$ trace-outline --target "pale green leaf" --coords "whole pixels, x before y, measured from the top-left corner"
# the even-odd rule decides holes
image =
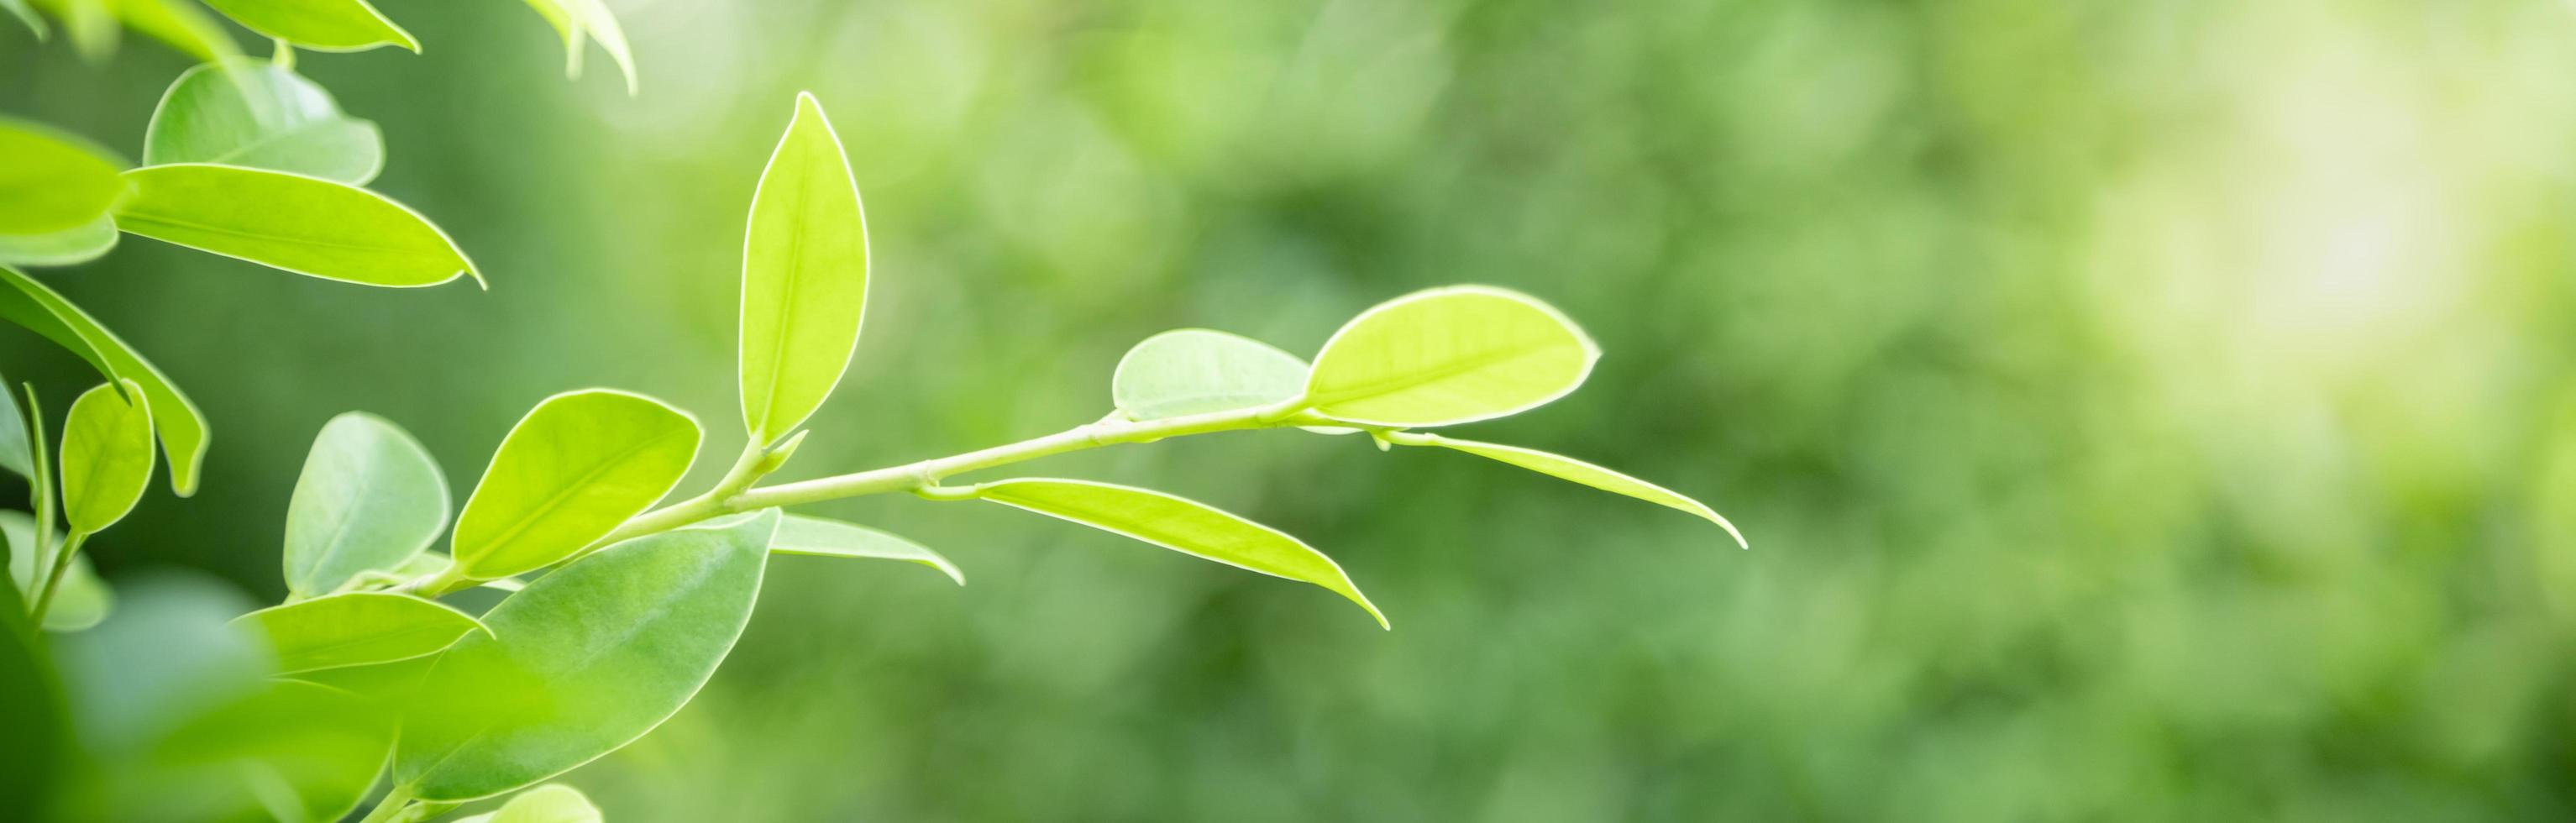
[[[315,277],[376,286],[409,287],[437,285],[467,274],[481,280],[471,263],[444,233],[417,213],[374,192],[330,180],[270,170],[192,163],[144,167],[124,173],[136,191],[116,212],[117,226],[126,232]]]
[[[456,823],[604,823],[602,812],[576,789],[560,784],[547,784],[523,792],[513,797],[497,811],[459,819]]]
[[[62,504],[66,520],[74,533],[95,534],[123,518],[139,500],[148,485],[155,462],[151,417],[138,384],[124,379],[121,392],[117,384],[100,384],[77,397],[67,414],[60,448]]]
[[[799,93],[796,112],[755,189],[745,244],[740,333],[740,377],[745,420],[753,441],[767,444],[795,429],[827,398],[845,371],[861,329],[869,265],[862,203],[841,144],[813,96]]]
[[[8,158],[0,167],[0,234],[33,235],[72,230],[105,215],[131,188],[119,175],[123,163],[108,151],[87,140],[41,124],[0,117],[0,158]]]
[[[580,76],[586,42],[584,33],[565,8],[556,0],[526,0],[529,6],[541,16],[556,31],[566,50],[566,76],[576,78]]]
[[[113,609],[115,598],[113,591],[96,574],[86,554],[75,554],[71,558],[44,619],[43,628],[58,632],[80,631],[100,623]],[[32,597],[40,576],[38,564],[44,562],[44,574],[49,576],[51,559],[62,546],[58,538],[52,547],[39,548],[36,544],[34,518],[28,514],[15,511],[0,511],[0,534],[9,548],[8,569],[17,592]]]
[[[191,3],[174,0],[34,0],[32,5],[61,17],[77,51],[93,61],[115,50],[119,23],[164,43],[200,61],[217,61],[240,56],[238,45],[215,17]]]
[[[1407,445],[1430,445],[1452,449],[1489,458],[1597,489],[1625,495],[1696,515],[1721,527],[1743,548],[1750,548],[1736,527],[1705,504],[1661,486],[1606,468],[1565,456],[1521,447],[1449,438],[1425,433],[1397,433],[1389,435],[1395,442]]]
[[[220,704],[187,721],[148,748],[110,762],[101,792],[113,794],[98,820],[289,821],[337,821],[352,811],[376,781],[392,745],[392,725],[385,710],[360,696],[340,689],[296,680],[277,679],[254,683],[251,694]],[[173,814],[173,797],[184,798],[185,814]]]
[[[1079,480],[1037,478],[997,481],[974,486],[976,497],[1090,526],[1210,560],[1269,575],[1311,583],[1344,596],[1368,611],[1384,627],[1388,620],[1357,588],[1334,561],[1301,541],[1279,531],[1207,505],[1157,491]]]
[[[4,378],[0,378],[0,467],[32,482],[36,477],[30,443],[28,421],[18,402],[12,385]]]
[[[363,0],[203,0],[207,4],[243,26],[268,37],[285,40],[305,49],[335,52],[359,51],[386,45],[397,46],[417,53],[420,49],[418,41]]]
[[[111,215],[103,214],[90,222],[70,229],[40,234],[0,234],[0,264],[36,266],[69,266],[105,256],[117,244],[119,235]]]
[[[1265,343],[1224,332],[1201,329],[1181,329],[1153,335],[1130,349],[1118,364],[1112,378],[1112,396],[1117,409],[1133,420],[1146,420],[1265,406],[1295,398],[1303,391],[1308,369],[1303,360]]]
[[[77,354],[109,379],[124,379],[139,382],[151,411],[155,430],[170,461],[171,483],[175,494],[184,497],[195,493],[210,432],[205,416],[169,379],[127,344],[49,288],[6,266],[0,266],[0,318],[38,333]]]
[[[494,635],[472,635],[447,652],[432,671],[404,725],[395,759],[394,780],[427,801],[462,801],[492,796],[545,780],[626,745],[667,720],[696,694],[739,638],[757,597],[778,515],[774,509],[723,529],[680,529],[617,543],[541,577],[484,615]]]
[[[1447,425],[1508,415],[1549,402],[1579,387],[1598,357],[1598,349],[1586,335],[1558,311],[1528,296],[1492,287],[1457,286],[1417,292],[1371,308],[1338,330],[1317,356],[1306,390],[1306,405],[1327,417],[1361,424],[1402,427]]]
[[[382,137],[374,123],[344,116],[327,90],[270,61],[236,60],[221,64],[203,64],[186,71],[166,90],[147,129],[143,157],[144,164],[211,163],[297,173],[362,186],[383,167]]]
[[[21,21],[39,41],[45,41],[50,35],[50,30],[42,18],[27,4],[27,0],[0,0],[0,10],[4,10]]]
[[[773,552],[801,555],[902,560],[919,563],[941,571],[961,586],[965,583],[963,572],[947,559],[930,549],[914,542],[876,529],[820,518],[790,515],[781,524],[772,545]]]
[[[451,500],[444,475],[426,449],[399,426],[375,416],[352,411],[333,418],[322,429],[309,452],[288,507],[284,554],[285,578],[291,593],[304,597],[330,592],[362,572],[394,569],[427,548],[446,525]]]
[[[557,394],[540,403],[508,434],[457,520],[451,553],[471,580],[504,577],[550,565],[582,549],[662,498],[683,476],[693,461],[702,433],[695,419],[657,400],[629,393],[596,389]]]
[[[601,45],[619,67],[630,95],[636,94],[638,79],[631,51],[621,26],[602,0],[531,0],[532,4],[553,1],[564,20],[555,24],[559,33],[564,35],[568,52],[567,72],[578,76],[580,43],[571,31],[576,29]],[[553,15],[540,6],[539,11],[553,20]]]
[[[473,617],[444,605],[406,594],[348,592],[258,610],[238,618],[243,624],[258,629],[268,638],[277,658],[277,672],[284,674],[389,662],[437,653],[475,629],[489,630]]]

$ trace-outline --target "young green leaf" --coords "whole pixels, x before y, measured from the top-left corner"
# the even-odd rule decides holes
[[[111,215],[102,214],[96,219],[73,228],[41,234],[0,234],[0,264],[36,266],[65,266],[77,264],[103,256],[115,246],[119,236]]]
[[[845,372],[861,330],[869,266],[863,207],[843,149],[816,99],[800,92],[795,113],[756,187],[746,233],[740,327],[740,382],[746,424],[753,442],[768,443],[791,432],[825,400]]]
[[[106,378],[131,380],[140,384],[152,414],[153,426],[170,461],[173,493],[185,497],[195,493],[211,431],[203,414],[171,381],[127,344],[49,288],[7,266],[0,266],[0,318],[38,333],[82,357]]]
[[[97,576],[86,554],[76,554],[71,559],[43,621],[43,629],[58,632],[72,632],[86,629],[102,621],[113,609],[115,598],[113,591]],[[38,564],[45,563],[49,574],[52,552],[60,550],[60,540],[52,547],[41,548],[36,544],[34,518],[27,514],[14,511],[0,511],[0,538],[4,538],[9,548],[8,569],[16,592],[32,595],[40,579]]]
[[[205,0],[206,4],[255,32],[311,50],[335,52],[360,51],[390,44],[416,53],[420,51],[418,41],[363,0]]]
[[[216,61],[240,56],[238,45],[213,16],[192,4],[163,0],[36,0],[31,4],[61,17],[77,51],[89,59],[99,59],[115,49],[119,22],[200,61]]]
[[[459,819],[455,823],[603,823],[603,814],[579,790],[560,784],[547,784],[523,792],[513,797],[497,811]]]
[[[581,70],[585,35],[597,41],[618,65],[623,74],[629,94],[637,93],[637,77],[630,50],[619,23],[600,0],[527,0],[528,4],[556,29],[567,51],[566,76],[579,77]]]
[[[426,549],[447,524],[450,501],[446,480],[428,451],[399,426],[370,414],[351,412],[336,416],[323,427],[312,447],[289,502],[283,560],[289,592],[306,597],[331,592],[362,572],[394,569]]]
[[[437,285],[467,274],[482,279],[465,256],[444,233],[415,212],[376,193],[337,182],[285,172],[205,164],[187,163],[139,168],[124,174],[136,191],[115,213],[121,231],[310,276],[374,286],[413,287]]]
[[[60,448],[62,499],[66,522],[74,533],[95,534],[123,518],[140,499],[150,480],[155,461],[151,418],[139,385],[128,379],[120,384],[100,384],[76,398],[67,415]]]
[[[27,4],[27,0],[0,0],[0,10],[4,10],[21,21],[40,42],[49,38],[50,30],[42,18]]]
[[[1308,371],[1305,361],[1265,343],[1224,332],[1201,329],[1181,329],[1152,335],[1129,350],[1116,367],[1112,381],[1112,397],[1117,408],[1132,420],[1146,420],[1264,406],[1295,398],[1303,391]]]
[[[1296,538],[1271,528],[1197,502],[1156,491],[1088,481],[1040,478],[997,481],[974,486],[978,498],[1098,528],[1192,555],[1268,575],[1312,583],[1346,597],[1364,608],[1384,627],[1389,625],[1385,617],[1356,587],[1334,561]]]
[[[27,420],[16,399],[15,391],[10,388],[11,384],[4,378],[0,378],[0,467],[32,482],[35,478]]]
[[[916,562],[941,571],[961,586],[965,583],[962,571],[947,559],[929,548],[883,531],[827,519],[790,515],[782,521],[771,547],[773,552],[799,555],[888,559]]]
[[[471,616],[433,601],[398,593],[348,592],[262,609],[242,616],[238,621],[261,631],[269,639],[277,657],[277,672],[283,674],[389,662],[437,653],[474,630],[491,631]]]
[[[1369,309],[1339,329],[1317,356],[1306,389],[1306,405],[1327,417],[1363,424],[1398,427],[1447,425],[1508,415],[1541,405],[1574,390],[1586,378],[1600,352],[1592,341],[1560,312],[1528,296],[1492,287],[1460,286],[1416,292]]]
[[[383,164],[382,138],[374,122],[343,116],[328,91],[284,67],[268,61],[237,60],[226,63],[199,65],[182,74],[165,92],[146,130],[144,164],[212,163],[297,173],[359,186],[373,179]]]
[[[71,230],[91,222],[109,211],[129,191],[130,185],[118,175],[124,164],[110,153],[87,140],[43,125],[0,117],[0,156],[9,160],[0,166],[0,235],[35,235]]]
[[[1720,526],[1744,549],[1750,547],[1736,527],[1705,504],[1655,484],[1609,469],[1561,455],[1515,446],[1456,439],[1425,433],[1390,433],[1387,438],[1398,444],[1439,446],[1485,457],[1590,487],[1636,498],[1693,514]]]
[[[585,547],[659,500],[681,479],[693,461],[702,433],[696,420],[655,399],[623,392],[595,389],[555,395],[540,403],[506,437],[456,522],[452,554],[470,580],[505,577],[549,565]]]
[[[461,801],[488,797],[533,784],[623,747],[668,719],[696,694],[739,638],[758,594],[778,513],[772,509],[724,528],[679,529],[618,543],[541,577],[484,615],[494,635],[472,635],[448,651],[431,672],[404,724],[395,758],[394,781],[427,801]]]

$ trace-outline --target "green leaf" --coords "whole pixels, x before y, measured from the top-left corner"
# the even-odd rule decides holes
[[[471,263],[443,232],[413,211],[374,192],[330,180],[271,170],[188,163],[145,167],[124,173],[135,185],[135,194],[116,211],[117,226],[125,232],[310,276],[375,286],[412,287],[437,285],[467,274],[481,280]]]
[[[447,648],[472,630],[491,631],[473,617],[439,603],[409,595],[368,592],[348,592],[262,609],[242,616],[237,620],[264,633],[277,655],[277,672],[283,674],[383,663],[428,655]]]
[[[125,379],[119,384],[100,384],[76,398],[66,417],[60,450],[62,501],[66,520],[74,533],[95,534],[123,518],[139,500],[149,483],[154,464],[152,420],[137,383]]]
[[[616,391],[597,389],[558,394],[540,403],[508,434],[458,518],[451,553],[471,580],[505,577],[550,565],[591,544],[663,497],[683,476],[693,461],[702,434],[698,423],[688,415],[649,397]]]
[[[1399,444],[1438,446],[1478,455],[1594,488],[1636,498],[1693,514],[1720,526],[1744,549],[1750,547],[1736,527],[1705,504],[1655,484],[1606,468],[1561,455],[1515,446],[1449,438],[1425,433],[1392,433],[1388,438]]]
[[[51,31],[42,18],[27,4],[27,0],[0,0],[0,10],[4,10],[21,21],[40,42],[48,39]]]
[[[820,518],[790,515],[781,523],[771,547],[774,552],[799,555],[903,560],[927,565],[947,575],[960,585],[965,583],[963,574],[952,562],[930,549],[908,540],[876,529]]]
[[[106,378],[131,380],[141,384],[156,431],[171,464],[171,483],[175,494],[185,497],[195,493],[211,430],[202,412],[164,375],[127,344],[49,288],[6,266],[0,266],[0,318],[38,333],[82,357]]]
[[[1504,416],[1544,404],[1573,390],[1586,378],[1599,353],[1593,342],[1559,311],[1525,295],[1491,287],[1459,286],[1416,292],[1369,309],[1337,331],[1318,354],[1306,390],[1306,405],[1329,418],[1356,423],[1384,426],[1439,426]]]
[[[221,64],[203,64],[187,70],[165,92],[146,131],[144,164],[212,163],[297,173],[361,186],[374,178],[384,163],[381,135],[373,122],[344,116],[326,90],[284,67],[268,61],[236,60]]]
[[[740,334],[740,377],[745,421],[753,442],[767,444],[793,431],[826,399],[845,372],[861,330],[869,265],[863,209],[845,154],[819,103],[808,93],[799,93],[796,112],[755,189],[745,244]]]
[[[618,65],[623,74],[630,96],[637,92],[637,76],[629,47],[620,25],[600,0],[527,0],[530,6],[548,21],[557,31],[567,51],[566,76],[579,77],[581,70],[585,35],[597,41]]]
[[[187,819],[222,820],[337,821],[351,813],[377,781],[393,743],[393,724],[382,707],[362,696],[340,689],[294,680],[273,680],[261,683],[257,692],[192,719],[154,747],[133,788],[118,792],[138,806],[133,819],[142,819],[155,790],[181,785],[195,788]]]
[[[7,798],[18,811],[50,808],[52,795],[63,787],[62,773],[74,759],[67,750],[70,723],[46,643],[29,621],[29,608],[15,586],[0,586],[0,729],[7,729],[8,744],[0,747],[0,798]],[[8,554],[13,558],[27,552],[8,537]]]
[[[118,175],[124,164],[111,153],[84,139],[40,124],[0,117],[0,156],[9,160],[0,166],[0,235],[38,235],[75,229],[107,213],[129,191],[129,184]]]
[[[1384,627],[1389,625],[1385,617],[1357,588],[1334,561],[1296,538],[1271,528],[1197,502],[1156,491],[1087,481],[1042,478],[995,481],[973,487],[979,498],[1105,530],[1192,555],[1260,573],[1312,583],[1339,594],[1362,606]]]
[[[1112,394],[1116,407],[1131,419],[1146,420],[1265,406],[1293,399],[1302,393],[1307,377],[1307,364],[1293,355],[1262,342],[1223,332],[1201,329],[1184,329],[1159,333],[1137,344],[1121,359],[1113,375]]]
[[[77,51],[93,61],[115,50],[119,21],[137,32],[159,40],[200,61],[216,61],[240,56],[238,45],[213,16],[191,4],[160,0],[34,0],[32,5],[61,17]]]
[[[392,570],[425,550],[446,526],[451,501],[445,477],[428,451],[399,426],[373,415],[353,411],[332,418],[322,429],[311,448],[290,500],[283,557],[288,590],[299,597],[331,592],[362,572]]]
[[[363,0],[205,0],[206,4],[253,31],[311,50],[337,52],[360,51],[389,44],[417,53],[421,49],[414,38]]]
[[[31,451],[27,418],[20,408],[10,384],[5,378],[0,378],[0,469],[5,469],[32,482],[36,477]]]
[[[113,611],[115,594],[96,574],[86,554],[74,554],[71,559],[43,621],[43,629],[58,632],[77,632],[98,624]],[[35,521],[29,514],[13,511],[0,511],[0,535],[9,547],[8,570],[14,585],[13,591],[21,595],[32,595],[39,579],[38,563],[46,562],[45,574],[50,574],[50,559],[62,548],[59,538],[52,547],[39,548],[35,539]]]
[[[560,784],[546,784],[516,795],[496,811],[460,819],[455,823],[603,823],[603,814],[579,790]]]
[[[103,256],[115,246],[119,238],[112,216],[103,214],[95,219],[78,227],[43,234],[0,234],[0,264],[39,266],[65,266],[77,264]]]
[[[778,514],[771,510],[723,528],[680,529],[618,543],[539,578],[484,616],[494,635],[471,635],[441,657],[404,724],[395,758],[395,781],[426,801],[460,801],[492,796],[545,780],[624,746],[666,721],[696,694],[739,638],[756,600]]]

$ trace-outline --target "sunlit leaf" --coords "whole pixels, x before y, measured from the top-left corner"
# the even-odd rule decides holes
[[[1742,547],[1749,548],[1740,532],[1731,523],[1704,504],[1666,488],[1619,472],[1565,456],[1515,446],[1455,439],[1429,434],[1403,433],[1394,436],[1400,444],[1438,446],[1478,455],[1598,489],[1636,498],[1693,514],[1720,526]]]
[[[560,784],[547,784],[523,792],[513,797],[496,811],[459,819],[456,823],[603,823],[603,814],[579,790]]]
[[[27,0],[0,0],[0,10],[4,10],[21,21],[40,42],[50,37],[50,29],[41,17],[27,4]]]
[[[446,480],[429,452],[399,426],[376,416],[352,411],[332,418],[322,429],[309,452],[288,507],[283,559],[289,591],[302,597],[330,592],[362,572],[393,569],[427,548],[447,524],[450,501]]]
[[[1569,320],[1553,308],[1525,295],[1491,287],[1459,286],[1417,292],[1371,308],[1338,330],[1317,356],[1306,390],[1306,404],[1328,418],[1380,426],[1438,426],[1503,416],[1544,404],[1579,387],[1599,355],[1596,346]]]
[[[155,430],[170,461],[173,492],[184,497],[195,493],[210,432],[204,415],[170,380],[127,344],[49,288],[8,267],[0,266],[0,318],[38,333],[82,357],[105,377],[139,382],[149,406]]]
[[[114,593],[96,574],[86,554],[76,554],[71,557],[44,618],[43,629],[58,632],[81,631],[97,624],[111,614],[115,601]],[[10,549],[8,568],[17,593],[31,597],[41,577],[50,576],[50,564],[40,570],[37,563],[49,561],[60,548],[60,540],[52,547],[39,548],[36,543],[34,518],[22,512],[0,510],[0,537],[4,537]]]
[[[363,0],[203,0],[207,4],[243,26],[268,37],[285,40],[303,48],[320,51],[347,52],[391,45],[418,53],[418,41]]]
[[[35,479],[27,419],[16,399],[14,384],[0,377],[0,467],[30,481]]]
[[[507,436],[457,520],[451,553],[472,580],[505,577],[549,565],[585,547],[659,500],[683,477],[694,458],[702,433],[695,419],[656,400],[631,393],[595,389],[555,395],[540,403]]]
[[[441,656],[404,725],[395,760],[395,780],[429,801],[459,801],[491,796],[542,781],[626,745],[668,719],[695,695],[741,635],[760,587],[767,550],[780,519],[773,510],[722,529],[683,529],[651,535],[608,547],[537,579],[483,616],[494,635],[472,635]]]
[[[637,76],[629,47],[620,25],[601,0],[527,0],[530,6],[555,28],[566,49],[566,74],[577,78],[581,71],[585,37],[598,41],[622,71],[630,96],[637,91]]]
[[[1185,329],[1159,333],[1137,344],[1123,356],[1113,375],[1112,394],[1116,407],[1131,419],[1145,420],[1264,406],[1295,398],[1303,391],[1307,376],[1307,364],[1293,355],[1256,340],[1213,330]]]
[[[785,554],[902,560],[920,563],[941,571],[962,586],[965,581],[962,572],[952,562],[930,549],[908,540],[876,529],[820,518],[790,515],[781,524],[772,545],[772,551]]]
[[[136,192],[116,210],[117,226],[125,232],[310,276],[376,286],[409,287],[437,285],[467,274],[481,279],[466,256],[440,230],[417,213],[374,192],[330,180],[270,170],[193,163],[143,167],[124,173]]]
[[[374,122],[343,116],[328,91],[288,69],[268,61],[236,60],[223,64],[203,64],[184,72],[165,92],[146,131],[144,164],[212,163],[298,173],[363,186],[383,167],[382,138]]]
[[[124,517],[139,500],[148,485],[155,462],[151,417],[138,384],[126,379],[121,392],[116,384],[101,384],[76,398],[66,417],[59,454],[62,503],[66,521],[75,533],[98,533]]]
[[[1197,502],[1156,491],[1080,480],[1048,479],[1017,479],[978,484],[975,488],[979,498],[1094,527],[1207,559],[1270,575],[1312,583],[1346,597],[1368,611],[1383,627],[1388,624],[1383,614],[1363,596],[1335,561],[1295,538],[1271,528]]]
[[[436,653],[483,626],[475,618],[442,604],[409,595],[367,592],[347,592],[258,610],[238,618],[245,624],[258,629],[271,641],[280,674],[390,662]]]
[[[65,266],[77,264],[103,256],[115,247],[119,237],[112,216],[103,214],[92,221],[70,229],[40,234],[0,234],[0,264],[36,266]]]
[[[115,50],[119,23],[201,61],[216,61],[240,56],[238,45],[215,17],[193,3],[170,0],[33,0],[31,5],[61,17],[77,51],[94,61]]]
[[[43,125],[14,119],[0,118],[0,157],[8,160],[0,165],[0,235],[35,235],[72,230],[105,215],[131,188],[119,175],[123,164],[113,154],[84,139]]]
[[[810,94],[799,94],[795,113],[755,190],[745,245],[740,334],[740,381],[746,424],[754,442],[768,443],[791,432],[821,404],[841,379],[859,336],[866,295],[869,262],[862,205],[843,150],[820,105]]]

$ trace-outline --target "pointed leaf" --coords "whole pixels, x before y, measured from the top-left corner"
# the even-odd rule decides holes
[[[1306,404],[1323,415],[1344,421],[1385,426],[1438,426],[1504,416],[1544,404],[1579,387],[1598,356],[1597,346],[1557,310],[1525,295],[1491,287],[1461,286],[1421,291],[1371,308],[1338,330],[1318,354],[1306,390]]]
[[[862,204],[843,150],[820,106],[810,94],[799,94],[795,114],[756,187],[746,236],[740,333],[740,377],[746,425],[754,442],[770,443],[792,431],[820,405],[838,383],[850,359],[861,329],[869,264]]]
[[[416,53],[421,49],[414,38],[363,0],[205,0],[206,4],[249,29],[271,38],[282,39],[306,49],[334,52],[359,51],[387,45],[397,46]]]
[[[560,784],[548,784],[517,794],[496,811],[460,819],[455,823],[603,823],[603,814],[579,790]]]
[[[1262,342],[1227,333],[1202,329],[1183,329],[1159,333],[1135,345],[1120,361],[1113,376],[1112,395],[1117,408],[1131,419],[1146,420],[1265,406],[1295,398],[1304,390],[1308,366],[1295,356]]]
[[[137,190],[116,212],[118,228],[129,233],[311,276],[388,288],[439,285],[466,274],[481,278],[464,255],[439,229],[410,209],[373,192],[329,180],[283,172],[206,164],[176,164],[138,168],[125,174]]]
[[[760,588],[767,548],[780,520],[774,509],[722,529],[681,529],[626,541],[581,558],[532,582],[484,616],[494,635],[472,635],[447,652],[432,671],[403,727],[395,759],[395,781],[429,801],[460,801],[492,796],[547,779],[626,745],[672,716],[696,694],[740,637]]]
[[[108,211],[128,192],[129,184],[118,176],[123,164],[110,153],[87,140],[44,125],[0,117],[0,156],[9,160],[0,166],[0,235],[35,235],[71,230],[91,222]]]
[[[1312,583],[1344,596],[1368,611],[1383,626],[1389,625],[1381,612],[1362,594],[1333,560],[1290,535],[1207,505],[1157,491],[1087,481],[1059,479],[1013,479],[976,485],[977,497],[1105,530],[1210,560],[1269,575]]]
[[[62,500],[66,521],[75,533],[94,534],[122,519],[139,500],[149,483],[155,462],[151,418],[138,384],[126,379],[121,385],[103,384],[86,391],[71,405],[64,426],[60,451]]]
[[[284,67],[268,61],[236,60],[221,64],[203,64],[186,71],[165,92],[146,131],[144,164],[212,163],[297,173],[362,186],[382,169],[382,138],[374,122],[343,116],[328,91]]]
[[[471,579],[482,580],[509,576],[549,565],[585,547],[659,500],[681,479],[693,461],[702,434],[692,417],[654,399],[629,393],[595,389],[555,395],[540,403],[507,436],[457,521],[451,554]]]
[[[631,52],[621,26],[601,0],[528,0],[529,4],[556,29],[567,50],[566,71],[568,76],[579,77],[585,36],[599,43],[621,70],[630,96],[637,91],[637,76]]]
[[[77,264],[103,256],[115,246],[119,238],[112,216],[104,214],[78,227],[43,234],[0,234],[0,264],[36,266],[65,266]]]
[[[27,0],[0,0],[0,10],[5,10],[12,16],[20,20],[40,42],[49,38],[50,30],[42,18],[27,4]]]
[[[772,551],[785,554],[902,560],[920,563],[941,571],[961,586],[965,583],[963,574],[953,563],[929,548],[889,533],[853,524],[813,517],[790,515],[781,524],[771,547]]]
[[[82,357],[105,377],[139,382],[152,414],[153,425],[170,463],[173,493],[185,497],[195,493],[210,434],[204,415],[170,380],[127,344],[49,288],[8,267],[0,266],[0,318],[38,333]]]
[[[72,632],[84,630],[104,620],[114,608],[114,592],[96,574],[86,553],[72,556],[44,619],[43,629],[56,632]],[[60,539],[53,547],[41,549],[36,545],[34,518],[22,512],[0,510],[0,535],[10,548],[8,567],[16,592],[31,596],[39,579],[37,564],[44,561],[49,576],[52,553],[60,550]]]
[[[1721,526],[1742,548],[1750,548],[1735,526],[1704,504],[1666,488],[1613,470],[1561,455],[1515,446],[1449,438],[1436,435],[1403,433],[1394,435],[1395,442],[1411,445],[1434,445],[1482,456],[1594,488],[1636,498],[1693,514]]]
[[[266,608],[243,615],[238,621],[265,634],[277,655],[277,672],[283,674],[383,663],[428,655],[445,649],[470,632],[487,628],[473,617],[436,602],[404,594],[348,592]]]
[[[392,570],[426,549],[446,526],[450,503],[446,480],[428,451],[399,426],[370,414],[351,412],[332,418],[317,436],[300,475],[288,508],[284,556],[285,578],[290,592],[303,597],[329,593],[362,572]]]

